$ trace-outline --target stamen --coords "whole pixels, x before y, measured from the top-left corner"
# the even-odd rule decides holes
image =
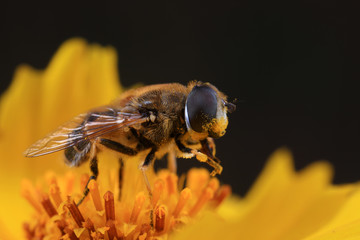
[[[200,195],[203,189],[209,181],[209,174],[207,170],[205,169],[192,169],[188,172],[187,183],[187,187],[189,187],[195,195]]]
[[[165,223],[167,212],[166,207],[163,205],[159,206],[155,209],[155,228],[156,232],[162,232],[165,228]]]
[[[58,214],[56,210],[50,200],[48,195],[47,194],[43,194],[41,201],[41,203],[46,212],[50,218]]]
[[[191,197],[192,196],[191,191],[189,188],[186,188],[182,190],[180,194],[179,200],[177,204],[173,213],[173,215],[176,219],[178,217],[182,209],[183,209],[187,202]]]
[[[178,189],[177,188],[178,177],[173,173],[171,173],[167,176],[166,181],[167,179],[168,191],[169,195],[177,193]]]
[[[84,221],[83,225],[88,231],[90,240],[92,240],[93,239],[92,234],[93,233],[97,232],[96,231],[93,223],[88,217],[85,222]]]
[[[74,220],[78,226],[78,227],[82,227],[82,223],[85,221],[82,215],[74,201],[69,198],[68,201],[69,202],[65,205],[69,210]]]
[[[105,204],[104,202],[105,208],[106,220],[115,220],[115,213],[114,200],[114,196],[112,192],[108,191],[107,191],[104,196]]]
[[[209,187],[215,192],[217,191],[220,185],[219,180],[216,178],[211,178],[208,184],[208,188]]]
[[[67,226],[67,224],[65,220],[63,219],[61,219],[57,221],[56,224],[58,228],[59,228],[63,235],[65,234],[65,231],[64,230]]]
[[[69,239],[74,240],[79,240],[79,239],[75,234],[73,230],[69,228],[65,228],[65,230],[64,230],[67,235],[68,235]]]
[[[85,222],[83,224],[84,227],[90,231],[95,232],[95,228],[93,223],[90,218],[87,218]]]
[[[139,192],[141,193],[138,193],[135,199],[134,205],[132,211],[130,219],[130,223],[135,224],[141,210],[146,199],[146,198],[143,192]]]
[[[70,196],[73,191],[73,189],[75,178],[74,174],[72,172],[68,172],[65,177],[65,184],[66,182],[65,189],[65,194],[66,196]]]
[[[199,198],[198,200],[191,210],[190,209],[189,215],[192,217],[194,217],[208,201],[213,197],[214,193],[214,191],[209,187],[207,187],[202,193]]]
[[[73,174],[68,175],[58,183],[56,178],[49,174],[47,180],[50,190],[48,194],[44,194],[30,183],[23,183],[22,191],[24,196],[36,210],[38,217],[34,228],[32,224],[24,225],[24,231],[28,238],[46,238],[48,233],[51,238],[55,234],[59,234],[59,228],[63,239],[88,239],[92,240],[105,239],[123,239],[128,238],[142,240],[158,237],[167,237],[170,232],[189,222],[189,218],[195,217],[206,208],[213,210],[223,202],[225,198],[231,194],[231,188],[227,185],[219,187],[219,181],[215,178],[210,178],[209,172],[204,169],[192,169],[188,175],[186,182],[187,187],[183,189],[178,184],[179,180],[178,176],[165,170],[158,173],[151,186],[153,190],[152,198],[148,199],[147,192],[143,191],[136,187],[131,193],[135,195],[131,200],[115,202],[114,197],[117,190],[111,191],[109,185],[103,186],[110,190],[104,194],[102,199],[100,194],[101,188],[100,183],[94,180],[88,181],[88,186],[92,201],[80,206],[80,211],[73,198],[69,197],[63,202],[63,194],[74,187],[68,184],[73,182]],[[87,183],[87,177],[83,176],[81,180],[83,186]],[[110,176],[115,182],[116,173]],[[99,215],[99,211],[105,212],[105,216]],[[78,193],[71,192],[74,197]],[[114,212],[119,208],[119,213]],[[130,212],[125,210],[130,208]]]
[[[21,190],[21,194],[34,208],[38,213],[42,213],[42,209],[41,206],[37,200],[38,199],[34,199],[34,191],[33,186],[30,181],[23,181],[22,183]]]
[[[154,208],[157,203],[160,197],[163,192],[165,184],[163,180],[161,179],[157,179],[154,184],[154,186],[153,195],[151,201],[152,201],[152,205]]]
[[[34,230],[31,230],[30,225],[28,223],[24,223],[23,226],[24,232],[25,230],[26,239],[33,239],[35,236]]]
[[[89,178],[90,178],[88,174],[82,174],[80,178],[80,191],[83,191],[85,189],[86,185],[89,180]]]
[[[230,186],[228,185],[225,185],[221,186],[218,192],[214,198],[213,200],[215,208],[219,206],[228,196],[230,196],[232,191]]]
[[[102,211],[103,209],[101,202],[100,194],[97,182],[93,179],[89,182],[88,186],[95,208],[98,211]]]
[[[140,231],[138,239],[141,240],[145,240],[151,229],[151,228],[150,224],[146,223],[145,223],[141,225]]]
[[[55,182],[51,184],[49,188],[50,195],[56,206],[58,208],[62,202],[61,196],[60,193],[60,189],[57,184],[56,182]]]
[[[106,227],[110,227],[109,228],[107,231],[109,239],[113,240],[114,239],[119,239],[115,226],[114,221],[110,220],[109,219],[106,223]]]
[[[57,183],[56,176],[57,175],[53,172],[50,171],[46,173],[45,176],[45,180],[49,186],[52,184]]]

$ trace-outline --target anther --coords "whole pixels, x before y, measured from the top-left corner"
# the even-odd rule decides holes
[[[211,178],[208,184],[208,188],[209,186],[215,193],[219,188],[220,184],[218,179],[216,178]]]
[[[155,207],[155,206],[160,198],[160,197],[163,192],[165,183],[164,182],[162,179],[157,179],[154,184],[154,187],[152,199],[151,199],[153,207]]]
[[[61,196],[60,193],[60,189],[55,181],[54,183],[50,185],[49,189],[50,195],[56,206],[57,207],[59,207],[62,202]]]
[[[44,194],[41,199],[41,203],[46,212],[50,218],[58,214],[55,208],[51,202],[48,195],[46,194]]]
[[[151,228],[150,224],[146,223],[144,224],[142,224],[140,228],[139,240],[144,239],[146,239],[147,236],[151,230]]]
[[[32,230],[30,229],[30,225],[28,223],[24,223],[23,225],[23,229],[25,232],[26,239],[33,239],[35,236],[34,230]]]
[[[134,205],[132,211],[130,219],[130,223],[135,224],[142,208],[144,203],[146,199],[146,198],[143,192],[139,192],[141,193],[138,193],[135,199]]]
[[[84,227],[89,230],[93,232],[94,232],[96,231],[93,223],[90,218],[87,218],[85,222],[83,224]]]
[[[36,199],[34,199],[34,194],[35,196],[34,189],[34,188],[31,182],[29,181],[25,181],[24,179],[21,184],[21,194],[34,208],[34,209],[40,213],[42,213],[42,209],[40,205]]]
[[[180,194],[179,200],[177,204],[173,213],[173,215],[176,219],[178,217],[181,211],[184,207],[188,201],[191,197],[192,196],[191,191],[189,188],[186,188],[182,190]]]
[[[167,177],[166,179],[167,181],[168,191],[169,195],[174,194],[178,192],[177,186],[178,178],[174,173],[170,173]]]
[[[105,207],[106,220],[115,220],[115,213],[114,200],[114,196],[112,192],[108,191],[104,194],[104,197],[103,197],[105,201],[104,205]]]
[[[82,223],[85,221],[80,211],[74,201],[69,198],[68,201],[65,206],[67,207],[71,214],[74,220],[78,226],[78,227],[82,227]]]
[[[75,234],[73,230],[69,228],[65,228],[64,232],[65,230],[65,232],[68,236],[70,240],[77,240],[79,239]]]
[[[72,172],[68,172],[65,177],[65,183],[66,183],[65,187],[65,191],[64,191],[66,196],[72,195],[71,194],[73,191],[73,189],[75,178],[74,174]]]
[[[167,211],[165,206],[161,205],[162,206],[158,206],[155,210],[155,228],[156,232],[162,232],[165,228],[166,215]]]
[[[214,206],[214,207],[218,207],[228,196],[230,196],[232,191],[230,186],[228,185],[224,185],[222,186],[221,186],[218,192],[214,198],[213,200]]]
[[[209,187],[207,187],[207,189],[206,187],[200,196],[199,196],[198,200],[191,210],[190,209],[189,215],[192,217],[194,217],[202,208],[213,196],[214,195],[214,191]]]
[[[114,239],[119,239],[115,226],[114,221],[110,220],[109,219],[106,223],[106,227],[110,227],[109,228],[107,231],[109,239],[113,240]]]
[[[187,187],[189,187],[195,195],[201,194],[201,192],[209,181],[209,174],[207,170],[205,169],[192,169],[188,172],[187,179]]]
[[[83,191],[85,189],[86,185],[89,180],[89,178],[90,178],[88,174],[82,174],[80,178],[80,191]]]
[[[98,186],[97,182],[93,179],[89,182],[88,186],[95,208],[98,211],[102,211],[103,209],[101,202],[101,200]]]
[[[93,238],[92,235],[93,234],[91,233],[96,231],[93,223],[88,217],[84,223],[83,222],[83,227],[87,229],[88,231],[90,240],[94,239]]]

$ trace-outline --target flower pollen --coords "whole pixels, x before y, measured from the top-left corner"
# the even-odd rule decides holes
[[[84,187],[88,179],[87,175],[82,176],[77,180],[74,174],[68,174],[63,177],[58,177],[53,174],[47,175],[46,180],[47,186],[43,188],[39,185],[35,185],[24,179],[22,186],[22,195],[35,210],[33,220],[25,223],[23,227],[27,239],[90,239],[94,240],[101,239],[163,239],[186,224],[193,222],[201,213],[204,209],[215,210],[231,192],[230,187],[226,185],[220,186],[219,179],[211,178],[209,172],[204,169],[192,169],[187,173],[186,186],[182,186],[184,181],[180,181],[178,176],[166,170],[162,170],[155,174],[152,183],[152,196],[148,195],[144,189],[135,189],[135,195],[128,201],[121,199],[120,194],[123,196],[119,189],[114,189],[119,186],[113,183],[105,184],[101,181],[90,180],[88,185],[90,193],[78,207],[75,202],[82,197],[81,191],[75,191],[73,185],[78,183],[80,188]],[[111,173],[109,181],[116,179],[115,175]]]

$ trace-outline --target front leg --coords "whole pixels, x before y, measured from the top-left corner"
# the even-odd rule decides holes
[[[208,157],[213,159],[217,162],[220,163],[220,161],[216,156],[215,158],[216,148],[213,138],[208,137],[208,138],[205,139],[200,141],[202,148],[201,147],[201,152],[202,152],[208,156]]]
[[[222,167],[220,164],[220,161],[213,156],[209,154],[208,156],[205,151],[205,153],[204,153],[196,149],[192,149],[185,146],[184,145],[179,138],[178,136],[176,139],[175,137],[175,142],[180,151],[186,154],[190,157],[196,157],[197,160],[201,162],[205,162],[215,169],[210,174],[211,176],[215,176],[217,174],[221,174],[223,168]]]

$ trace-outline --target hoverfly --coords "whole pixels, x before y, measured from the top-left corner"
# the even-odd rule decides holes
[[[30,157],[36,157],[62,150],[64,151],[66,162],[69,166],[78,166],[89,160],[92,174],[92,179],[96,179],[98,175],[97,153],[102,150],[109,149],[118,153],[121,159],[130,156],[134,156],[140,153],[145,153],[146,157],[140,166],[145,178],[145,183],[151,195],[151,189],[145,173],[146,168],[155,158],[161,158],[166,152],[170,156],[175,156],[183,158],[195,157],[199,161],[207,163],[214,168],[211,174],[213,176],[222,172],[222,167],[219,159],[215,157],[215,145],[212,138],[218,138],[224,135],[228,124],[227,113],[235,110],[235,104],[227,102],[227,97],[211,84],[194,81],[186,86],[176,83],[152,85],[130,90],[124,93],[110,105],[98,108],[86,113],[79,115],[42,139],[38,141],[25,151],[25,156]],[[176,157],[169,157],[168,161],[172,171],[176,172]],[[85,198],[89,191],[86,185],[83,197],[79,203]],[[170,148],[173,153],[168,153]]]

